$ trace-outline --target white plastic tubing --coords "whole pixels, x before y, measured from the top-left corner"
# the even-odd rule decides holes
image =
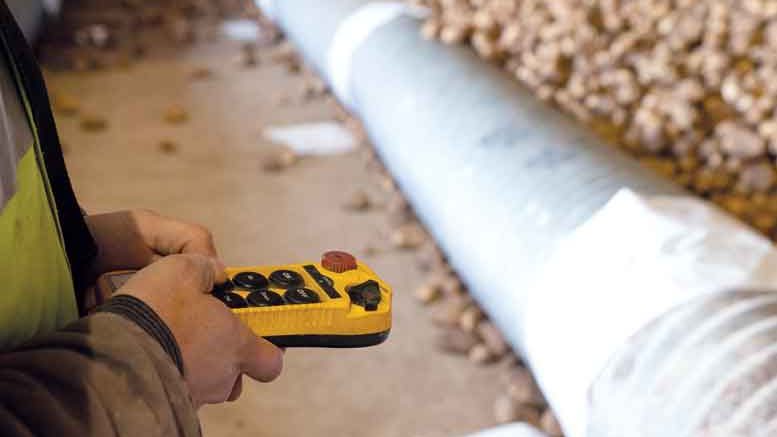
[[[614,148],[604,144],[578,124],[536,100],[500,70],[480,60],[465,48],[445,46],[420,37],[418,18],[425,13],[398,3],[360,0],[256,0],[283,29],[311,64],[327,79],[337,96],[361,118],[381,157],[476,299],[532,368],[569,437],[612,435],[610,423],[592,425],[592,416],[609,418],[591,403],[594,392],[601,406],[612,402],[606,391],[593,386],[616,357],[629,356],[630,339],[652,322],[685,303],[735,287],[767,287],[774,283],[773,275],[765,274],[776,258],[770,243],[730,218],[646,170]],[[620,378],[605,378],[608,384],[617,384]]]

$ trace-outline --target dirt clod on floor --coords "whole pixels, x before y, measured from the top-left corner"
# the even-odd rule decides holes
[[[301,70],[301,61],[293,45],[287,42],[280,43],[274,49],[270,56],[272,62],[283,66],[291,73],[299,73]]]
[[[310,100],[322,97],[327,95],[329,91],[326,83],[321,79],[317,77],[308,77],[304,83],[302,89],[301,96],[303,100]]]
[[[467,307],[470,304],[471,300],[463,297],[457,298],[447,298],[436,305],[432,308],[431,318],[432,322],[441,327],[446,328],[456,327],[461,314]]]
[[[474,346],[478,344],[478,339],[472,334],[459,329],[450,329],[440,333],[437,342],[438,349],[443,352],[458,355],[467,355]]]
[[[353,212],[363,212],[369,210],[372,206],[372,202],[369,195],[363,190],[356,190],[348,197],[342,205],[345,210]]]
[[[161,140],[158,146],[160,151],[164,154],[172,155],[178,153],[179,148],[178,144],[171,140]]]
[[[264,157],[261,164],[264,171],[271,172],[281,172],[296,164],[299,159],[298,155],[293,151],[287,148],[280,148],[282,149],[272,152]]]
[[[391,236],[391,242],[396,248],[403,249],[414,249],[419,247],[428,239],[425,231],[418,223],[409,223],[401,226],[394,230]]]
[[[548,436],[553,437],[559,437],[563,435],[563,432],[559,423],[552,411],[548,409],[544,411],[540,419],[540,427]]]
[[[529,370],[520,365],[516,365],[508,370],[506,374],[506,381],[507,395],[511,398],[520,403],[538,406],[543,406],[546,404],[545,400]]]
[[[259,63],[259,56],[257,50],[257,46],[255,42],[247,42],[241,45],[241,54],[239,59],[239,63],[244,67],[248,68],[257,66]]]
[[[90,114],[82,114],[80,120],[80,126],[82,130],[90,132],[96,132],[104,130],[108,128],[108,122],[106,118],[101,115],[97,114]]]
[[[174,104],[169,107],[165,110],[164,117],[164,121],[170,124],[181,124],[187,122],[189,119],[189,113],[185,108],[178,104]]]
[[[444,255],[438,247],[431,241],[419,248],[417,255],[417,264],[420,269],[425,272],[436,272],[445,270],[446,264]]]
[[[495,420],[500,423],[520,422],[524,422],[537,427],[540,422],[540,412],[537,408],[530,405],[522,404],[517,402],[509,396],[500,396],[495,402],[493,407]]]
[[[196,67],[191,70],[190,75],[191,80],[207,80],[213,78],[215,74],[214,74],[213,70],[207,67],[199,66],[201,67]]]
[[[477,328],[477,332],[480,337],[493,354],[500,357],[508,353],[510,349],[500,331],[490,321],[484,320],[478,323]]]
[[[468,356],[469,360],[476,364],[483,365],[493,363],[499,360],[499,357],[492,353],[490,349],[485,344],[479,343],[472,347],[469,351]]]
[[[458,324],[461,329],[467,332],[473,333],[475,332],[479,322],[484,318],[483,312],[475,305],[472,305],[468,307],[459,315]]]
[[[441,290],[439,284],[435,282],[430,281],[418,287],[415,292],[415,296],[418,300],[420,302],[424,304],[429,304],[435,301],[440,298],[441,294]]]
[[[64,93],[55,93],[53,96],[53,104],[55,111],[63,115],[70,116],[77,115],[81,108],[81,104],[79,99],[74,96],[70,94]]]

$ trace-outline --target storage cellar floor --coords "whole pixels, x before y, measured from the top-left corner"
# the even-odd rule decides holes
[[[276,383],[264,384],[246,382],[240,402],[206,407],[200,412],[205,436],[338,436],[413,437],[458,436],[493,425],[492,405],[500,390],[500,364],[478,367],[464,358],[442,354],[434,349],[435,331],[427,311],[412,298],[412,292],[424,279],[412,252],[392,250],[384,237],[389,229],[384,208],[361,213],[348,212],[340,206],[356,190],[366,190],[377,203],[386,205],[388,195],[380,188],[380,177],[369,171],[358,151],[336,156],[306,157],[282,172],[263,172],[262,161],[277,148],[261,136],[264,126],[335,120],[336,107],[329,97],[303,98],[305,78],[270,60],[268,48],[259,48],[260,64],[250,69],[237,64],[241,44],[223,37],[183,49],[156,44],[142,60],[128,67],[82,72],[50,71],[46,73],[51,94],[65,93],[78,98],[82,113],[99,114],[107,120],[107,128],[97,132],[81,129],[79,116],[56,115],[74,187],[84,208],[92,213],[131,208],[151,208],[164,214],[204,224],[214,233],[221,255],[229,266],[313,261],[327,249],[345,249],[364,259],[394,287],[394,327],[388,342],[378,347],[360,350],[288,350],[284,373]],[[165,110],[179,104],[190,115],[187,122],[173,125],[164,121]],[[210,67],[214,76],[206,80],[191,80],[192,69]],[[165,153],[159,145],[164,141],[173,142],[175,151]],[[370,245],[382,250],[368,257],[364,250]]]

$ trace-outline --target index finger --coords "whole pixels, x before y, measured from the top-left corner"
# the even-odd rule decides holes
[[[196,224],[174,219],[148,211],[140,210],[133,213],[137,216],[136,222],[141,234],[149,247],[159,255],[188,254],[199,254],[212,257],[218,256],[212,234],[206,227]]]
[[[224,283],[227,279],[226,269],[223,263],[219,259],[199,254],[184,254],[176,256],[185,256],[200,260],[208,263],[203,266],[208,273],[211,274],[209,282],[212,285],[205,291],[210,292],[214,285],[220,284]]]

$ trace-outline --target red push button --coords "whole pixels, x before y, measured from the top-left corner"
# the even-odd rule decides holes
[[[342,273],[351,270],[357,269],[357,265],[356,258],[352,255],[346,252],[338,251],[330,251],[322,254],[321,264],[326,270],[337,273]]]

